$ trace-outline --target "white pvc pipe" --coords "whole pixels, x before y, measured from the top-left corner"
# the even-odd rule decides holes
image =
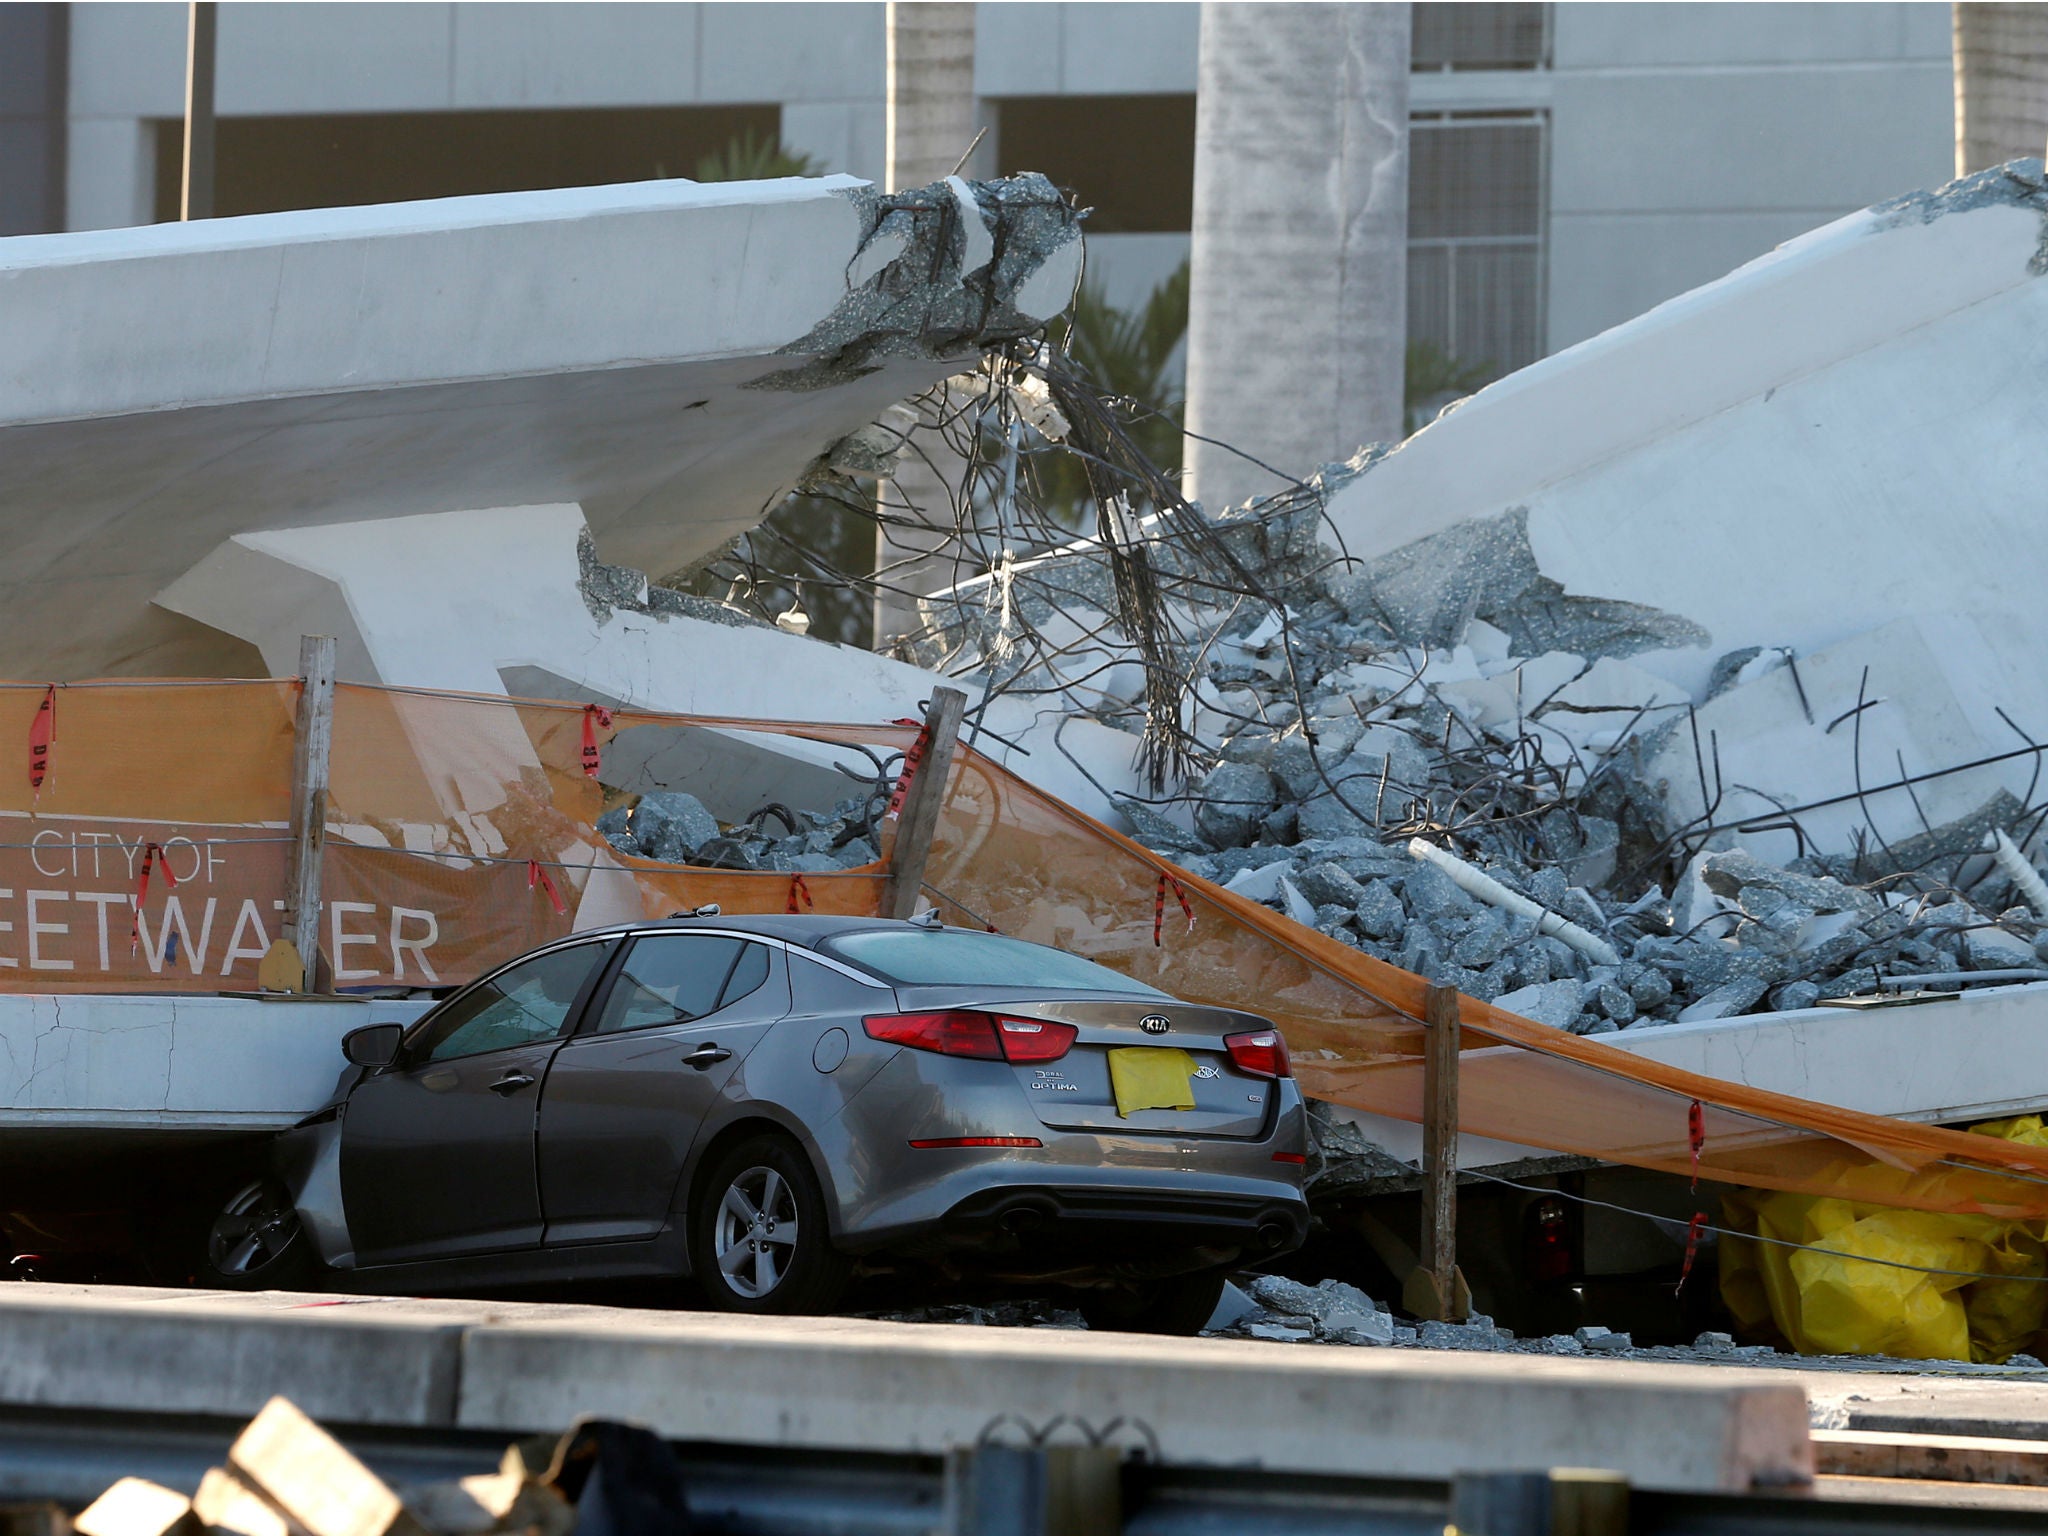
[[[1622,962],[1620,955],[1608,942],[1526,897],[1519,895],[1461,858],[1418,837],[1407,845],[1411,856],[1440,868],[1462,889],[1479,900],[1515,914],[1535,919],[1538,933],[1554,937],[1598,964],[1618,967]]]
[[[2006,874],[2037,917],[2048,918],[2048,884],[2003,829],[1994,829],[1986,844],[2001,872]]]

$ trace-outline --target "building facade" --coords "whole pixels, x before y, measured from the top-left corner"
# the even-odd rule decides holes
[[[1590,336],[1849,210],[1948,178],[1953,160],[1950,6],[1941,3],[1567,4],[1414,5],[1409,305],[1411,339],[1430,341],[1463,366],[1497,374]],[[218,212],[227,213],[694,174],[734,143],[780,142],[825,169],[882,178],[884,24],[881,4],[291,4],[222,4],[219,20]],[[1091,269],[1114,303],[1135,303],[1185,255],[1191,201],[1198,5],[1182,3],[982,3],[977,10],[976,87],[990,132],[978,168],[1044,170],[1092,206]],[[178,3],[0,4],[0,232],[119,226],[176,216],[187,8]]]

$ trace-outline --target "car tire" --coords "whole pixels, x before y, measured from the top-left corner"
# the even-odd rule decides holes
[[[239,1180],[231,1189],[212,1218],[199,1263],[204,1279],[227,1289],[304,1289],[323,1271],[288,1193],[276,1179],[267,1176]]]
[[[1207,1269],[1127,1286],[1081,1291],[1076,1305],[1092,1330],[1183,1336],[1195,1335],[1206,1326],[1220,1302],[1227,1277],[1223,1269]]]
[[[849,1274],[850,1262],[831,1245],[826,1203],[819,1180],[801,1149],[783,1136],[761,1136],[739,1143],[720,1155],[705,1175],[691,1220],[690,1244],[693,1273],[704,1296],[715,1310],[768,1315],[808,1314],[828,1311],[839,1299]]]

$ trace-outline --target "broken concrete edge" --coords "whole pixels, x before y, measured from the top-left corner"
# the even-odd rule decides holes
[[[808,360],[751,381],[749,389],[811,390],[872,372],[878,360],[889,356],[964,357],[991,344],[1035,334],[1068,307],[1080,279],[1082,216],[1042,174],[1025,174],[971,183],[956,176],[923,188],[884,194],[864,185],[843,191],[860,213],[864,234],[845,271],[849,291],[832,313],[782,351]]]
[[[768,1319],[622,1312],[604,1308],[18,1285],[1,1297],[0,1405],[247,1417],[280,1392],[325,1424],[445,1426],[513,1433],[559,1429],[583,1414],[643,1423],[669,1439],[896,1453],[943,1452],[1005,1413],[1028,1424],[1144,1420],[1168,1462],[1408,1477],[1543,1465],[1603,1465],[1648,1488],[1727,1491],[1806,1480],[1812,1470],[1805,1392],[1783,1381],[1651,1366],[1621,1372],[1569,1360],[1493,1360],[1385,1353],[1278,1354],[1262,1343],[1017,1330],[1008,1333],[831,1319]],[[1304,1393],[1322,1406],[1303,1414]]]

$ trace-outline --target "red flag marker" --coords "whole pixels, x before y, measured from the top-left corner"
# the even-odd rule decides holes
[[[131,928],[131,956],[137,951],[141,936],[141,914],[148,892],[153,869],[158,861],[162,860],[162,875],[167,888],[175,888],[178,883],[160,843],[151,841],[144,844]]]
[[[1674,1294],[1681,1291],[1694,1265],[1700,1239],[1708,1221],[1706,1213],[1696,1213],[1688,1227],[1685,1252],[1680,1276],[1674,1290]]]
[[[583,712],[580,760],[584,776],[593,779],[598,778],[601,761],[600,750],[596,734],[597,730],[610,730],[613,720],[612,711],[595,704],[587,704]]]
[[[1195,916],[1179,881],[1161,870],[1158,877],[1155,893],[1153,940],[1155,947],[1161,947],[1165,897],[1170,886],[1187,921],[1188,932],[1192,933],[1195,926]]]
[[[29,780],[36,799],[49,771],[51,751],[55,740],[55,684],[47,686],[42,700],[32,721],[29,740]]]
[[[1698,1188],[1700,1160],[1704,1144],[1705,1131],[1703,1106],[1700,1100],[1693,1099],[1688,1110],[1688,1134],[1692,1169],[1691,1188],[1696,1193]]]
[[[565,915],[567,909],[554,883],[545,868],[536,860],[530,858],[527,862],[528,886],[530,891],[537,885],[544,890],[557,915]]]

